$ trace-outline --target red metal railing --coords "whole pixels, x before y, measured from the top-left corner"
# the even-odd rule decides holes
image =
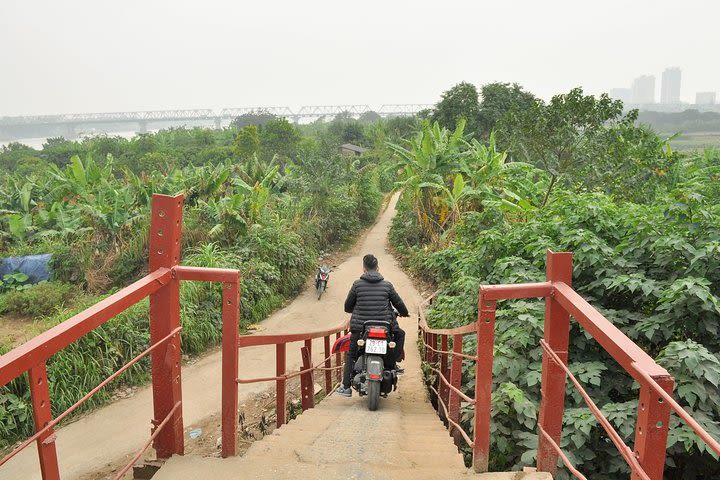
[[[303,411],[314,407],[314,381],[313,372],[318,371],[324,371],[325,388],[326,394],[331,394],[333,390],[332,371],[336,373],[335,384],[340,382],[343,363],[341,353],[331,354],[331,338],[334,334],[336,340],[340,338],[341,334],[348,331],[349,321],[339,326],[327,330],[302,333],[278,335],[247,335],[238,337],[238,348],[265,345],[275,345],[276,353],[276,375],[271,377],[245,378],[236,378],[237,383],[243,384],[272,381],[276,381],[276,410],[277,428],[287,423],[287,407],[286,396],[288,379],[300,376],[301,396],[301,405]],[[299,371],[287,373],[287,345],[294,342],[305,342],[300,350],[302,361],[302,366]],[[314,366],[312,363],[312,340],[323,337],[324,359]],[[335,356],[335,366],[332,366],[332,356]]]
[[[150,438],[127,466],[120,470],[115,478],[121,478],[138,460],[151,443],[160,459],[184,452],[182,411],[180,321],[180,281],[185,280],[221,282],[223,286],[222,293],[223,344],[222,405],[223,412],[237,411],[237,335],[239,322],[240,276],[237,270],[185,267],[179,266],[182,223],[183,194],[175,196],[153,195],[150,234],[150,273],[145,277],[0,357],[0,388],[28,371],[32,408],[36,433],[17,447],[0,461],[0,466],[36,440],[41,472],[44,480],[60,479],[56,448],[55,426],[86,401],[142,358],[150,354],[153,394],[153,426]],[[94,388],[66,411],[53,418],[46,367],[47,362],[53,355],[146,297],[150,297],[150,346],[120,369]],[[233,437],[235,431],[234,414],[228,421],[223,417],[223,439]],[[234,441],[231,449],[223,441],[223,455],[234,454]]]
[[[530,284],[483,286],[479,290],[478,321],[467,326],[451,329],[430,329],[425,318],[424,304],[432,304],[433,296],[426,300],[419,310],[419,321],[424,349],[424,360],[438,376],[438,383],[429,387],[437,397],[437,404],[457,442],[462,437],[472,449],[474,470],[478,472],[487,472],[490,442],[491,399],[496,303],[500,299],[545,298],[544,338],[539,342],[543,349],[540,409],[539,413],[537,471],[555,473],[559,457],[577,478],[586,479],[571,464],[560,448],[566,377],[571,381],[631,469],[633,480],[663,480],[670,411],[674,411],[715,453],[720,454],[720,443],[708,434],[672,397],[674,380],[664,369],[571,288],[572,254],[549,252],[547,258],[546,282]],[[640,390],[634,448],[628,447],[567,367],[570,324],[570,315],[640,384]],[[470,398],[461,390],[462,360],[476,361],[475,398]],[[460,399],[474,406],[473,439],[460,426]],[[476,335],[477,348],[475,356],[464,354],[461,346],[465,335]],[[448,349],[449,337],[453,337],[452,350]]]

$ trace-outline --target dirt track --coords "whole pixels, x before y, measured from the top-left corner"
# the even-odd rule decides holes
[[[125,458],[130,458],[149,436],[152,409],[150,388],[142,388],[134,396],[113,403],[57,431],[57,445],[62,479],[79,479]],[[395,213],[396,195],[376,224],[350,253],[349,257],[332,272],[328,290],[321,301],[317,300],[312,287],[297,297],[291,304],[275,313],[262,323],[264,333],[286,333],[319,330],[340,324],[348,317],[343,311],[343,302],[350,285],[361,273],[361,257],[366,253],[374,253],[379,259],[381,273],[394,284],[412,312],[417,311],[419,296],[411,281],[400,269],[392,255],[386,251],[386,239],[391,220]],[[220,410],[220,352],[215,352],[182,370],[184,423],[185,427],[201,422]],[[254,347],[240,350],[240,377],[274,376],[274,347]],[[0,480],[40,479],[35,447],[30,447],[0,468]],[[239,385],[240,402],[267,388],[265,384]],[[288,345],[288,368],[297,368],[300,364],[299,345]],[[314,353],[322,350],[321,343],[316,343]],[[408,345],[414,345],[409,334]]]

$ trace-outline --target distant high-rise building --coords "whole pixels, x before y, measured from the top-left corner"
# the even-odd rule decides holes
[[[629,88],[612,88],[610,92],[609,96],[615,100],[619,100],[626,104],[631,102],[632,96],[632,90]]]
[[[635,79],[632,84],[631,93],[631,103],[636,104],[651,104],[655,102],[655,77],[651,75],[644,75]]]
[[[696,105],[714,105],[716,100],[716,92],[697,92],[696,95]]]
[[[666,104],[676,104],[680,103],[681,73],[680,68],[676,67],[666,68],[662,75],[661,94],[661,103]]]

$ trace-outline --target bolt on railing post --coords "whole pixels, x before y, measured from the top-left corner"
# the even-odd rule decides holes
[[[492,386],[492,375],[494,351],[494,340],[496,313],[496,300],[486,300],[481,288],[479,297],[478,310],[477,332],[475,394],[475,409],[473,435],[473,467],[475,472],[488,472],[490,441],[491,402]]]
[[[653,480],[662,480],[665,462],[670,414],[670,405],[666,402],[648,385],[644,383],[640,389],[639,403],[634,445],[634,453],[646,474]],[[672,394],[674,383],[674,378],[667,376],[653,378],[666,392]],[[637,473],[633,472],[630,480],[637,480],[641,478]]]
[[[564,370],[554,362],[547,352],[543,352],[542,363],[541,398],[538,425],[559,445],[561,441],[566,377]],[[563,362],[567,365],[569,338],[569,313],[551,296],[545,298],[544,340]],[[572,281],[572,252],[557,252],[548,251],[547,256],[546,279],[550,282],[562,282],[571,287]],[[538,441],[537,470],[543,472],[555,473],[557,469],[558,456],[551,443],[541,434]]]
[[[28,372],[35,430],[37,432],[46,426],[52,419],[49,389],[45,362],[36,366],[31,368]],[[59,480],[60,477],[56,450],[54,429],[51,428],[37,439],[37,447],[42,478],[44,480]]]
[[[324,360],[325,374],[325,386],[326,394],[330,394],[332,390],[332,373],[330,369],[331,367],[330,335],[326,335],[324,338],[324,354],[325,362]]]
[[[238,408],[238,387],[237,383],[239,364],[239,350],[238,341],[240,297],[240,280],[238,271],[236,279],[231,282],[223,282],[222,300],[223,304],[222,309],[222,402],[222,458],[236,455],[237,434],[236,423]]]
[[[462,380],[462,357],[458,355],[452,355],[450,382],[453,387],[461,390]],[[460,407],[461,397],[455,391],[451,389],[449,394],[448,409],[448,415],[451,420],[459,424],[460,422]],[[462,353],[463,335],[453,335],[453,353]],[[461,433],[455,429],[452,433],[457,445],[462,439]]]
[[[150,271],[153,272],[160,268],[172,268],[179,265],[182,222],[183,195],[171,196],[154,194],[152,198],[150,237]],[[180,335],[178,334],[153,351],[151,362],[154,418],[152,424],[157,426],[170,414],[177,403],[182,401],[181,374],[181,350]],[[154,344],[168,335],[172,331],[180,326],[180,294],[179,281],[174,273],[171,280],[159,290],[150,296],[150,343]],[[172,419],[154,441],[154,446],[158,458],[167,458],[174,454],[184,454],[182,406],[175,411]]]
[[[440,360],[440,371],[446,379],[450,379],[450,368],[448,360],[448,353],[443,353],[442,352]],[[439,389],[440,397],[446,406],[448,405],[449,399],[449,394],[450,390],[445,383],[440,380]],[[448,352],[448,335],[441,335],[441,350],[444,352]],[[444,417],[444,411],[439,406],[438,412],[441,417]]]
[[[276,376],[281,378],[276,379],[276,423],[278,428],[286,423],[286,413],[287,409],[286,400],[286,378],[283,377],[286,373],[286,343],[278,343],[276,346]]]

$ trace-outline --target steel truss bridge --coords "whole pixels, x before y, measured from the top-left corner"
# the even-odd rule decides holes
[[[58,130],[64,134],[74,136],[80,127],[92,127],[113,124],[138,124],[140,132],[146,132],[149,124],[156,123],[209,122],[219,129],[224,122],[228,122],[239,116],[256,113],[267,113],[290,120],[296,123],[303,121],[323,121],[341,117],[358,119],[365,115],[374,113],[383,118],[414,115],[425,109],[432,108],[431,104],[387,104],[373,110],[369,105],[336,105],[302,106],[296,112],[285,106],[226,108],[219,111],[208,109],[155,110],[147,111],[67,114],[54,115],[12,116],[0,117],[0,137],[7,136],[13,137],[34,128]]]

